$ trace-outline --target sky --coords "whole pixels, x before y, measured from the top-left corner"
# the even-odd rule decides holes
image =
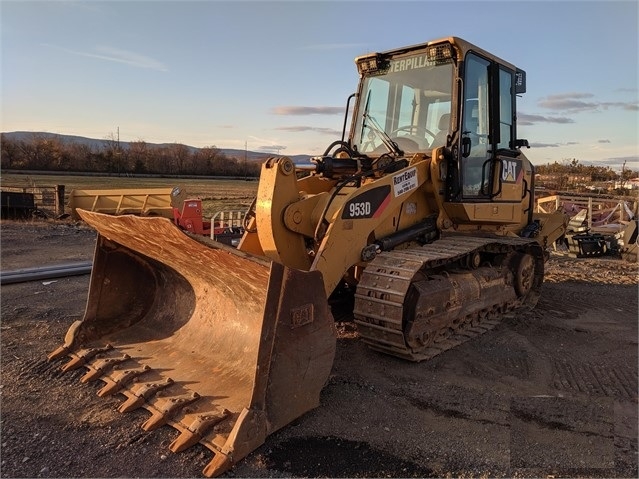
[[[382,51],[456,35],[527,71],[527,91],[518,101],[518,137],[528,139],[532,147],[524,152],[536,165],[577,159],[582,163],[639,170],[638,81],[639,1],[397,1],[142,1],[58,1],[0,0],[1,58],[1,131],[43,131],[101,139],[119,136],[120,140],[244,149],[284,155],[306,154],[320,155],[333,140],[340,139],[347,97],[356,91],[358,78],[354,57],[376,51]]]

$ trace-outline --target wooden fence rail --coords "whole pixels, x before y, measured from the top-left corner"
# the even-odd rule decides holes
[[[587,216],[588,228],[592,228],[593,215],[608,210],[619,209],[619,221],[628,221],[637,217],[638,209],[638,201],[636,200],[595,198],[591,197],[560,195],[554,195],[536,199],[536,212],[550,213],[563,208],[566,213],[574,215],[583,209],[587,210]],[[572,208],[572,211],[567,211],[568,208]]]

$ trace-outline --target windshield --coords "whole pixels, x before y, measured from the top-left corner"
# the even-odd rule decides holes
[[[424,61],[424,53],[411,55],[395,58],[388,63],[388,68],[381,74],[372,75],[364,78],[359,105],[360,110],[355,125],[352,141],[359,152],[372,156],[393,152],[392,148],[388,145],[390,139],[406,154],[428,151],[435,146],[445,146],[450,121],[453,62],[433,64]]]

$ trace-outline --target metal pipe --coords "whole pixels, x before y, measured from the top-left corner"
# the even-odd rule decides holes
[[[8,271],[4,271],[0,272],[0,285],[12,284],[16,283],[64,277],[89,274],[91,273],[92,265],[92,261],[79,262],[30,268],[24,268]]]

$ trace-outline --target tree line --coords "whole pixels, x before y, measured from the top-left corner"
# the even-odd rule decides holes
[[[609,166],[587,165],[581,164],[578,159],[573,158],[535,166],[535,171],[542,183],[548,183],[555,188],[562,189],[573,186],[584,186],[596,184],[611,183],[620,185],[619,189],[623,189],[630,179],[638,177],[639,173],[625,166],[625,161],[620,172],[616,171]]]
[[[92,147],[86,144],[70,141],[64,141],[60,138],[34,134],[26,140],[13,139],[2,133],[0,137],[0,168],[8,170],[12,169],[23,170],[106,173],[111,174],[156,174],[172,176],[183,175],[255,177],[259,176],[261,166],[259,161],[251,161],[229,157],[216,147],[192,148],[182,144],[153,145],[141,140],[130,142],[124,147],[112,136],[104,140],[101,147]],[[535,170],[538,175],[552,177],[556,180],[557,187],[561,188],[577,181],[598,182],[619,181],[623,184],[631,178],[638,177],[639,173],[624,167],[620,173],[607,166],[583,165],[576,159],[566,159],[559,162],[536,165]]]
[[[592,182],[609,181],[613,181],[623,179],[631,179],[638,174],[630,169],[623,168],[623,172],[618,172],[608,166],[585,165],[580,163],[578,159],[571,159],[560,162],[548,163],[544,165],[539,165],[535,166],[535,173],[542,175],[574,175],[588,177]]]
[[[12,139],[1,133],[0,138],[0,168],[5,169],[76,172],[90,172],[116,174],[144,174],[254,177],[259,176],[261,162],[229,157],[216,147],[192,148],[182,144],[152,145],[140,140],[128,143],[126,147],[122,147],[119,141],[112,139],[105,140],[100,147],[92,147],[85,144],[37,134],[25,140]]]

